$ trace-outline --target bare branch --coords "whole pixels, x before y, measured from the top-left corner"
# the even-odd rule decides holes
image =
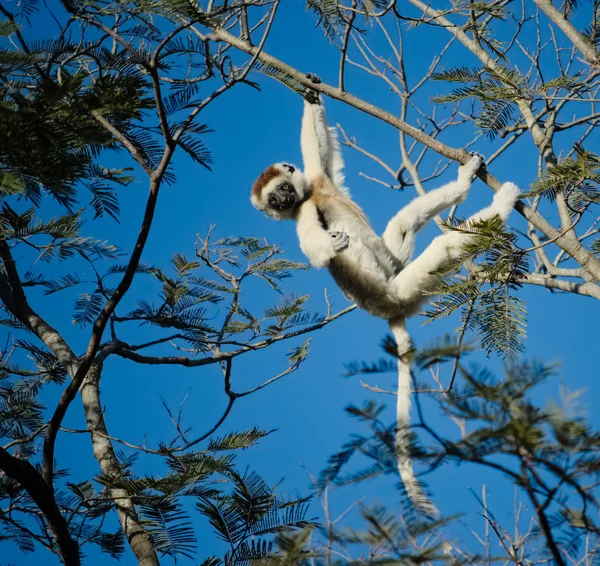
[[[551,0],[533,0],[535,3],[546,15],[566,36],[592,66],[599,66],[599,59],[593,44],[578,32],[575,28],[552,3]]]

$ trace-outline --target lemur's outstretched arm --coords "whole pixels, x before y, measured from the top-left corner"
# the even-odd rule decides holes
[[[304,165],[304,172],[308,182],[310,183],[323,174],[327,175],[327,161],[329,153],[329,144],[327,124],[324,112],[320,100],[319,94],[308,87],[303,93],[304,99],[304,112],[302,121],[301,136],[301,148]],[[311,74],[307,74],[308,79],[318,84],[321,80],[315,75]]]
[[[319,140],[316,127],[316,115],[315,111],[318,105],[311,103],[305,99],[304,104],[304,112],[302,121],[301,136],[301,149],[304,166],[304,173],[308,183],[314,182],[317,178],[325,173],[322,161]]]
[[[321,171],[333,181],[335,188],[342,192],[347,192],[344,186],[344,176],[342,172],[344,165],[336,130],[328,126],[325,110],[319,95],[315,90],[307,89],[304,94],[305,102],[305,112],[303,122],[302,139],[307,145],[302,144],[303,158],[307,153],[312,160],[316,153],[309,143],[317,143],[320,162]],[[310,73],[306,75],[313,83],[317,84],[321,82],[319,77]],[[309,132],[304,135],[305,129],[310,127],[311,122],[313,125],[316,136],[311,136]]]
[[[324,185],[326,181],[323,177],[333,178],[335,165],[340,169],[341,157],[337,140],[328,127],[324,109],[316,92],[309,89],[304,93],[304,113],[302,122],[301,141],[301,147],[304,164],[304,173],[310,190]],[[328,231],[323,221],[323,215],[314,201],[309,198],[301,207],[296,218],[297,222],[297,228],[301,249],[315,267],[326,267],[337,253],[344,251],[349,246],[349,239],[346,233]],[[314,75],[307,75],[313,82],[317,83],[321,80]],[[331,182],[327,184],[331,189]]]

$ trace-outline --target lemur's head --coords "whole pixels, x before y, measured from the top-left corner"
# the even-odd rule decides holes
[[[303,174],[290,164],[279,163],[270,166],[264,171],[260,175],[253,185],[251,193],[251,201],[254,207],[277,220],[294,219],[296,207],[305,199],[306,185]]]

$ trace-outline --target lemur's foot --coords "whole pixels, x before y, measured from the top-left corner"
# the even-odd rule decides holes
[[[349,239],[348,235],[344,232],[333,231],[329,233],[329,237],[330,236],[333,248],[336,253],[339,253],[343,251],[348,248],[349,243]]]
[[[485,167],[484,159],[482,155],[477,153],[473,153],[471,157],[467,163],[463,165],[459,169],[459,177],[465,177],[472,181],[481,166]]]
[[[321,81],[320,77],[313,73],[308,73],[305,75],[312,83],[316,84],[320,84],[322,82]]]
[[[504,219],[506,219],[510,213],[516,202],[519,199],[520,193],[518,186],[510,182],[506,182],[501,187],[495,195],[494,194],[493,204],[496,209],[498,214]]]

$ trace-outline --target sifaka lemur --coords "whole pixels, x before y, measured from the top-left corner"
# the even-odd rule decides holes
[[[406,356],[411,347],[405,323],[406,318],[415,314],[435,289],[441,278],[436,273],[451,261],[461,257],[464,245],[472,235],[456,230],[449,231],[435,238],[417,258],[412,260],[416,233],[438,213],[465,200],[476,173],[483,163],[482,157],[476,154],[464,165],[459,168],[456,180],[414,199],[391,219],[381,237],[375,233],[361,208],[352,200],[344,182],[342,157],[335,129],[328,127],[323,106],[317,93],[309,89],[305,94],[301,136],[301,144],[304,172],[284,162],[271,165],[258,178],[252,187],[251,201],[254,206],[276,220],[295,220],[301,249],[315,268],[326,267],[346,296],[372,315],[386,319],[398,345],[399,363],[399,380],[397,402],[397,447],[399,472],[408,496],[418,508],[430,515],[436,515],[436,509],[429,501],[415,477],[409,454],[410,366]],[[505,183],[495,195],[491,204],[467,220],[472,222],[498,215],[503,221],[507,219],[518,197],[519,190],[513,183]],[[318,77],[308,75],[315,83]]]

